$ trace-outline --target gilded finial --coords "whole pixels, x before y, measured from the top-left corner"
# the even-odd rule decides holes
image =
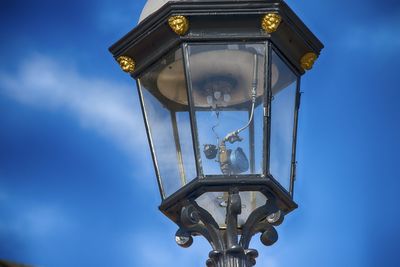
[[[315,62],[317,58],[317,55],[315,53],[311,52],[308,53],[307,53],[300,59],[301,66],[304,70],[308,70],[312,69],[313,65]]]
[[[133,73],[135,69],[135,63],[133,59],[127,56],[119,56],[117,60],[120,66],[123,71],[129,73]]]
[[[269,13],[265,15],[262,20],[262,27],[266,32],[271,33],[275,32],[278,28],[282,20],[281,16],[275,13]]]
[[[181,35],[185,35],[189,28],[189,22],[187,18],[184,16],[179,15],[175,16],[171,16],[168,20],[168,23],[170,27],[176,34]]]

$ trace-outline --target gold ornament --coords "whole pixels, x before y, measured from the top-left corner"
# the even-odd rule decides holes
[[[301,66],[304,70],[308,70],[312,69],[313,65],[315,62],[317,58],[317,55],[315,53],[311,52],[308,53],[307,53],[300,59]]]
[[[275,13],[269,13],[264,16],[262,20],[262,27],[266,32],[271,33],[275,32],[278,28],[282,20],[281,16]]]
[[[185,35],[189,28],[189,22],[187,18],[183,16],[179,15],[175,16],[171,16],[168,20],[168,23],[171,28],[176,34],[181,35]]]
[[[133,73],[135,69],[135,63],[133,59],[129,57],[125,56],[119,56],[117,60],[120,66],[123,71],[129,73]]]

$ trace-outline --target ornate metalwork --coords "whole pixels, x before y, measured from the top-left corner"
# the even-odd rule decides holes
[[[304,70],[308,70],[312,69],[313,66],[318,56],[314,53],[310,52],[308,53],[307,53],[301,58],[300,62],[301,66]]]
[[[168,23],[170,27],[176,34],[181,35],[185,35],[189,28],[189,23],[188,19],[184,16],[178,15],[174,16],[172,16],[168,19]]]
[[[135,69],[135,63],[133,59],[129,57],[125,56],[119,56],[117,60],[120,66],[123,71],[129,73],[133,73]]]
[[[262,20],[262,27],[266,32],[271,33],[275,32],[278,28],[282,20],[281,16],[279,14],[273,13],[269,13],[265,15]]]
[[[253,249],[249,249],[250,240],[256,233],[261,233],[261,241],[264,245],[269,246],[275,243],[278,239],[278,235],[274,227],[283,221],[283,214],[277,207],[275,199],[272,195],[267,196],[267,200],[265,204],[252,212],[240,231],[237,227],[237,220],[242,208],[241,200],[237,188],[230,189],[227,206],[226,223],[226,229],[220,229],[214,218],[204,209],[197,205],[195,201],[188,200],[181,210],[179,228],[176,234],[176,241],[178,245],[187,248],[193,243],[193,236],[198,235],[205,237],[212,246],[212,250],[209,254],[209,258],[205,264],[209,267],[250,267],[255,265],[258,252]],[[237,239],[239,234],[241,234],[240,240]]]

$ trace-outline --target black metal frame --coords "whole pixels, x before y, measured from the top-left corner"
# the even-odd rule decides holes
[[[206,266],[223,267],[242,267],[254,265],[258,252],[248,248],[251,237],[258,232],[262,232],[261,241],[267,245],[271,245],[278,239],[274,225],[280,224],[286,214],[297,208],[297,204],[293,201],[294,183],[296,168],[296,139],[300,98],[300,76],[305,73],[299,62],[303,55],[310,52],[319,55],[323,45],[284,2],[280,0],[218,0],[188,1],[170,1],[143,21],[134,29],[110,48],[113,57],[127,56],[135,59],[136,67],[131,76],[136,79],[163,56],[178,47],[182,49],[186,82],[189,87],[190,75],[188,67],[187,43],[204,42],[262,42],[266,44],[265,67],[268,79],[264,79],[266,91],[264,102],[264,159],[263,174],[257,175],[208,176],[205,180],[202,172],[197,133],[197,125],[194,110],[191,88],[187,88],[193,147],[195,153],[197,177],[168,197],[164,193],[145,110],[142,92],[138,89],[147,133],[162,198],[162,202],[159,209],[180,227],[177,233],[177,244],[186,247],[191,245],[193,235],[202,235],[208,239],[213,248]],[[269,173],[269,156],[271,121],[271,62],[272,48],[298,77],[294,121],[290,188],[288,193]],[[206,192],[229,192],[226,221],[227,229],[221,229],[209,213],[197,205],[195,199]],[[241,229],[237,227],[237,217],[241,210],[239,191],[259,191],[267,197],[266,204],[252,212]],[[183,36],[176,35],[169,27],[167,21],[171,15],[182,15],[187,17],[190,23],[189,31]],[[277,31],[270,34],[261,29],[261,18],[268,13],[278,13],[283,19]],[[241,241],[237,240],[241,233]]]
[[[299,76],[298,76],[297,80],[296,99],[294,117],[294,121],[293,136],[292,141],[293,139],[292,152],[291,173],[291,179],[289,192],[292,197],[294,194],[294,185],[296,180],[297,170],[297,162],[296,158],[297,146],[297,137],[298,127],[299,113],[301,97],[300,87],[301,85],[301,80]]]
[[[264,175],[269,174],[270,164],[270,151],[269,146],[270,148],[271,132],[271,111],[272,89],[272,70],[271,72],[272,66],[272,43],[268,41],[267,46],[265,64],[267,65],[266,72],[267,70],[266,77],[267,77],[265,86],[266,90],[266,94],[264,96],[264,127],[263,132],[265,137],[263,141],[264,141],[263,153],[264,161],[264,167],[263,169]]]
[[[234,176],[243,178],[256,176],[261,178],[264,177],[268,177],[268,179],[274,179],[269,170],[270,153],[269,146],[270,142],[271,120],[271,101],[272,97],[271,84],[271,76],[272,50],[278,55],[288,68],[292,70],[299,80],[299,74],[293,66],[292,67],[286,58],[275,48],[273,44],[267,41],[259,43],[266,45],[265,54],[265,62],[267,74],[267,79],[264,79],[266,87],[263,106],[266,111],[264,113],[264,137],[263,162],[264,163],[263,172],[259,175],[240,175]],[[182,52],[184,72],[187,85],[187,93],[189,108],[186,112],[189,112],[189,116],[191,125],[192,140],[196,165],[197,177],[199,179],[208,179],[208,176],[203,175],[201,163],[201,159],[199,147],[199,143],[196,118],[192,94],[192,90],[190,80],[191,80],[189,67],[190,63],[187,48],[191,43],[183,43],[180,48]],[[141,90],[139,88],[139,95],[141,99],[143,112],[145,118],[149,141],[152,152],[153,158],[156,161],[156,155],[154,151],[154,146],[151,135],[150,126],[149,126],[142,94]],[[282,187],[281,188],[284,193],[288,194],[292,197],[294,179],[294,175],[291,175],[290,180],[290,190],[288,191]],[[294,120],[294,126],[293,137],[296,137],[297,114],[298,106],[296,97]],[[291,163],[292,167],[291,174],[294,174],[293,169],[293,164],[295,161],[295,156],[296,142],[293,138],[292,157]],[[162,179],[158,169],[158,165],[155,161],[156,174],[162,189]],[[162,190],[163,199],[169,198],[174,196],[166,196],[164,190]],[[225,179],[222,175],[218,176],[214,176],[218,179]],[[226,42],[211,42],[217,44],[222,44]],[[242,43],[244,44],[249,42],[235,42],[237,44]],[[285,208],[283,209],[289,211],[291,208]],[[139,86],[140,88],[140,82],[138,82]],[[177,138],[174,134],[175,139]]]
[[[297,208],[297,205],[287,193],[287,191],[274,179],[270,176],[265,177],[257,176],[247,176],[246,178],[234,176],[224,178],[216,177],[209,177],[206,179],[202,179],[196,178],[167,198],[162,202],[159,208],[163,213],[173,221],[179,225],[180,213],[185,201],[194,201],[205,192],[229,192],[233,187],[238,189],[240,191],[258,191],[267,196],[270,195],[274,196],[277,207],[285,214]]]

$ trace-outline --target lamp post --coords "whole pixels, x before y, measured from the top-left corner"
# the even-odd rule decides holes
[[[271,245],[277,241],[278,236],[275,227],[283,221],[285,215],[298,207],[293,198],[296,169],[296,136],[298,112],[300,103],[300,78],[307,70],[311,69],[323,46],[285,3],[279,0],[205,0],[161,1],[148,1],[143,13],[139,25],[111,47],[110,51],[123,69],[136,80],[149,142],[162,200],[159,209],[177,225],[176,242],[183,247],[189,247],[193,241],[193,236],[201,235],[208,240],[212,248],[206,266],[225,267],[241,267],[254,266],[258,251],[249,248],[250,239],[257,233],[261,233],[261,243]]]

